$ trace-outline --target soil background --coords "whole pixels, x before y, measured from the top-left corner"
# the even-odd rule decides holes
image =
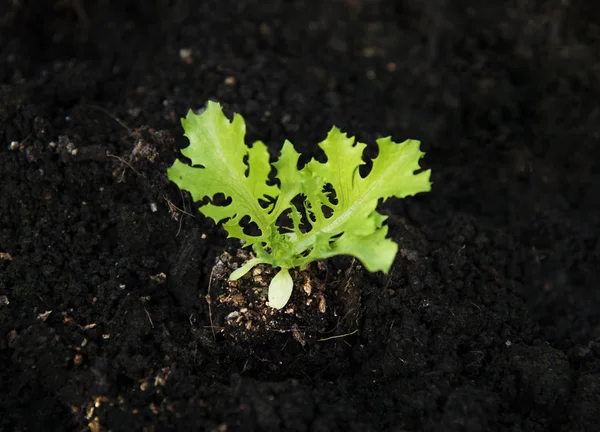
[[[600,239],[600,6],[587,1],[364,0],[360,1],[6,0],[0,8],[0,431],[193,431],[595,431],[600,421]],[[239,112],[247,121],[248,142],[261,138],[275,157],[286,137],[307,157],[320,155],[317,144],[334,124],[369,145],[369,157],[376,155],[376,137],[418,138],[427,154],[422,163],[432,170],[433,191],[403,200],[390,200],[381,206],[400,251],[390,274],[355,273],[358,314],[344,329],[335,326],[303,343],[290,332],[279,332],[270,338],[234,340],[215,327],[206,297],[212,267],[224,249],[234,250],[239,245],[195,211],[188,198],[166,179],[165,171],[186,143],[179,121],[189,109],[200,110],[209,99],[222,103],[227,113]],[[348,267],[348,260],[335,259],[325,263],[331,272]]]

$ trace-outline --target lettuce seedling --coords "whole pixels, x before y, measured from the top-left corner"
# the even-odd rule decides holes
[[[285,306],[291,295],[293,284],[289,269],[337,255],[349,255],[358,258],[367,270],[388,272],[399,247],[387,235],[386,217],[375,210],[379,201],[392,197],[400,198],[431,190],[430,170],[420,171],[419,160],[425,154],[419,150],[420,141],[407,140],[398,145],[388,137],[377,139],[379,151],[367,176],[360,175],[359,167],[364,164],[363,151],[366,146],[333,127],[319,145],[328,160],[323,163],[313,159],[298,169],[300,155],[289,141],[284,142],[279,158],[271,165],[266,145],[259,140],[249,147],[245,143],[245,121],[237,113],[230,122],[217,102],[209,102],[205,111],[198,115],[190,111],[181,124],[191,144],[180,152],[192,161],[190,165],[177,160],[168,170],[168,178],[184,190],[189,191],[196,202],[209,198],[200,208],[201,213],[218,223],[222,222],[229,236],[242,240],[245,247],[252,246],[255,256],[230,275],[230,280],[236,280],[261,263],[281,268],[270,283],[268,294],[269,305],[279,309]],[[226,197],[226,203],[218,204],[214,198],[218,193]],[[268,178],[275,168],[277,183]]]

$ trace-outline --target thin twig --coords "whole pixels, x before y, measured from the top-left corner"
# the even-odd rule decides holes
[[[185,210],[185,199],[183,194],[181,190],[180,191],[182,201],[184,205],[184,209],[179,208],[174,204],[166,197],[163,199],[166,201],[173,219],[179,221],[179,225],[178,230],[176,234],[176,238],[180,234],[182,227],[183,217],[179,217],[178,213],[183,214],[195,218],[195,216]]]
[[[107,151],[106,155],[117,159],[124,164],[125,164],[133,170],[137,175],[141,176],[141,174],[129,163],[122,158],[118,156],[111,154],[108,152]]]
[[[355,330],[349,333],[333,336],[328,337],[320,339],[317,339],[318,342],[321,342],[330,340],[338,338],[341,338],[352,335],[358,332],[358,329]]]
[[[102,107],[97,105],[91,104],[82,104],[81,106],[93,108],[98,110],[104,113],[130,133],[131,133],[131,129],[124,123],[115,116],[108,111]]]
[[[20,143],[20,144],[24,144],[28,139],[32,137],[33,133],[34,132],[30,132],[25,139],[23,139]]]
[[[212,313],[212,300],[210,296],[213,275],[214,271],[214,267],[212,268],[209,279],[209,283],[207,295],[206,299],[209,307],[209,317],[210,325],[213,336],[214,341],[216,341],[216,336],[214,328]]]
[[[186,211],[181,209],[175,205],[167,198],[164,199],[166,200],[169,205],[170,206],[176,209],[181,213],[189,216],[195,218],[195,215],[192,214]]]
[[[150,313],[148,312],[146,308],[144,308],[145,313],[146,313],[152,327],[153,329],[154,327],[154,325],[152,320],[151,317]]]
[[[179,221],[179,225],[178,230],[176,234],[176,238],[180,233],[182,228],[183,221],[183,217],[181,217]],[[181,189],[179,189],[180,195],[183,203],[184,209],[185,211],[185,201],[183,193]],[[180,212],[181,210],[183,214],[183,212],[181,209]]]

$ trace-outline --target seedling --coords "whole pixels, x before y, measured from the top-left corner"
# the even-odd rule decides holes
[[[242,240],[245,248],[252,246],[255,256],[230,275],[231,280],[239,279],[258,264],[264,263],[280,269],[269,285],[268,296],[269,306],[279,309],[284,308],[291,295],[294,283],[288,270],[314,261],[338,255],[350,255],[359,259],[367,270],[388,272],[399,247],[387,235],[386,217],[376,210],[379,201],[392,197],[402,198],[431,190],[430,170],[420,170],[419,159],[425,155],[419,150],[420,141],[407,140],[400,144],[394,142],[388,137],[376,140],[379,151],[367,176],[360,175],[359,167],[364,164],[363,151],[366,146],[333,126],[320,146],[328,160],[323,163],[313,158],[298,170],[300,155],[289,141],[284,142],[279,158],[271,165],[266,145],[259,140],[249,147],[245,143],[245,121],[237,113],[230,122],[217,102],[210,102],[202,114],[189,113],[181,122],[190,144],[180,152],[191,161],[191,166],[178,160],[167,170],[169,179],[178,185],[180,189],[189,191],[196,202],[209,198],[210,202],[201,205],[199,211],[225,228],[229,237]],[[220,205],[214,197],[219,194],[227,199]],[[274,167],[276,182],[268,179]]]

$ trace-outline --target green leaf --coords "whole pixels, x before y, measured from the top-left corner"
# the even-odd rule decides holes
[[[286,140],[282,148],[280,158],[272,164],[277,169],[277,178],[281,181],[280,194],[273,212],[272,218],[273,224],[277,219],[286,209],[290,208],[290,201],[302,191],[302,184],[304,180],[301,172],[299,172],[297,167],[300,155],[294,148],[290,142]]]
[[[233,281],[237,280],[242,277],[246,274],[255,266],[264,262],[259,258],[252,258],[245,263],[242,267],[238,268],[231,273],[228,279]]]
[[[282,268],[272,279],[269,286],[268,295],[269,306],[278,309],[283,308],[290,299],[293,288],[293,281],[288,269]]]
[[[185,119],[182,119],[182,125],[191,145],[181,150],[182,154],[191,160],[192,167],[177,160],[167,171],[168,177],[182,189],[189,191],[195,201],[200,201],[205,197],[213,198],[217,194],[221,193],[232,200],[229,205],[219,206],[209,203],[201,207],[200,211],[206,216],[211,218],[217,223],[229,218],[225,225],[230,237],[235,237],[243,240],[249,245],[261,240],[264,235],[268,236],[272,227],[272,220],[261,206],[259,200],[278,195],[277,187],[266,184],[270,170],[269,157],[266,147],[262,142],[255,142],[251,148],[244,144],[245,126],[243,118],[236,114],[231,122],[225,117],[219,104],[210,101],[203,114],[197,115],[190,111]],[[261,236],[256,237],[246,234],[240,224],[243,216],[249,216],[251,222],[255,222],[261,231]],[[248,168],[243,161],[248,156],[249,172],[245,174]]]
[[[332,208],[333,215],[324,221],[319,216],[310,231],[299,235],[295,253],[307,255],[296,262],[303,263],[340,254],[351,255],[359,258],[369,271],[389,271],[397,250],[397,244],[385,238],[388,228],[382,224],[386,218],[375,210],[379,201],[393,196],[400,198],[431,190],[430,170],[414,174],[420,168],[419,160],[424,154],[419,149],[420,141],[408,140],[398,145],[389,138],[378,139],[379,154],[372,162],[372,169],[366,177],[361,177],[359,167],[365,163],[361,157],[366,144],[356,143],[354,138],[349,138],[334,127],[329,133],[325,141],[319,144],[327,156],[327,160],[324,164],[312,159],[305,168],[307,176],[318,179],[317,184],[331,184],[336,194],[337,204],[325,199],[316,187],[304,188],[303,192],[312,203],[312,208],[319,208],[322,204]]]

